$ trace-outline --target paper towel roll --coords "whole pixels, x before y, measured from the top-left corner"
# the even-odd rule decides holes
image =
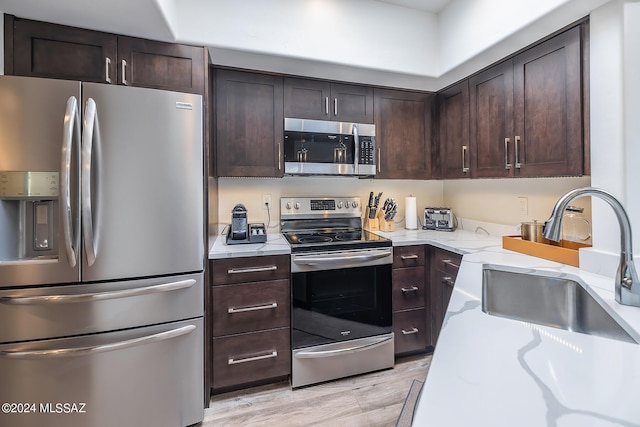
[[[405,197],[405,228],[408,229],[413,230],[417,229],[417,209],[416,211],[417,206],[416,197]]]

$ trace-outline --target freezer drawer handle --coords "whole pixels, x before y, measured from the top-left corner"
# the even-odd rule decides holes
[[[273,271],[277,270],[277,266],[276,265],[272,265],[270,266],[251,267],[241,268],[234,268],[228,269],[227,273],[230,274],[251,273],[260,272]]]
[[[236,313],[240,313],[254,311],[270,309],[274,309],[278,307],[278,304],[274,302],[274,303],[269,304],[265,305],[246,307],[236,308],[233,307],[228,309],[228,313],[231,314]]]
[[[195,325],[187,325],[182,327],[167,331],[128,340],[102,345],[52,349],[20,351],[0,351],[0,357],[9,358],[36,358],[63,357],[86,356],[111,351],[122,350],[139,345],[148,344],[169,339],[188,334],[197,328]]]
[[[256,361],[261,360],[278,357],[276,356],[278,355],[277,351],[272,351],[271,353],[257,356],[244,358],[240,359],[229,358],[228,361],[228,365],[231,365],[243,363]]]
[[[172,291],[185,288],[192,286],[197,282],[194,278],[184,280],[132,289],[105,292],[68,295],[49,295],[22,297],[0,297],[0,303],[14,305],[24,305],[50,303],[68,303],[91,302],[113,299],[132,297],[151,294],[155,293]]]
[[[295,354],[295,358],[312,358],[329,357],[352,353],[377,347],[383,345],[392,339],[392,337],[384,337],[386,338],[372,340],[363,345],[360,345],[332,350],[319,350],[314,351],[312,350],[299,352]]]

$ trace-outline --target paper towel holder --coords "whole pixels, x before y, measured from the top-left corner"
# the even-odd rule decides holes
[[[413,197],[410,193],[409,197],[405,197],[405,229],[410,230],[418,230],[417,217],[417,204],[416,197]]]

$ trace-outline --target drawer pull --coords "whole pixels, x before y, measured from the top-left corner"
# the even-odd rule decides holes
[[[228,269],[227,273],[230,274],[253,273],[257,272],[276,271],[278,267],[276,265],[273,265],[269,266],[252,267],[238,268],[234,268]]]
[[[420,289],[418,287],[414,286],[413,286],[409,288],[401,288],[401,291],[404,293],[412,292],[416,292]]]
[[[228,311],[229,314],[247,312],[261,310],[270,309],[274,309],[278,307],[277,303],[273,303],[265,305],[255,306],[236,308],[229,308]]]
[[[449,259],[445,259],[441,261],[443,264],[451,266],[457,269],[459,269],[459,265],[457,264],[456,264]]]
[[[262,355],[250,357],[239,359],[229,358],[228,361],[228,365],[240,364],[241,363],[250,362],[267,359],[277,357],[278,354],[277,351],[273,351],[269,353]]]
[[[402,255],[399,257],[403,260],[419,259],[417,254],[413,254],[411,255]]]
[[[446,276],[442,278],[442,283],[448,286],[453,287],[454,285],[454,281],[453,283],[452,277]]]
[[[403,329],[402,332],[403,335],[408,335],[415,334],[419,332],[418,328],[414,327],[412,329],[408,331]]]

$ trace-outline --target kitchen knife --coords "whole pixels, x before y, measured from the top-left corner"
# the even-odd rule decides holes
[[[375,196],[374,206],[376,209],[379,205],[380,199],[383,193],[381,192],[380,191],[376,197]]]

